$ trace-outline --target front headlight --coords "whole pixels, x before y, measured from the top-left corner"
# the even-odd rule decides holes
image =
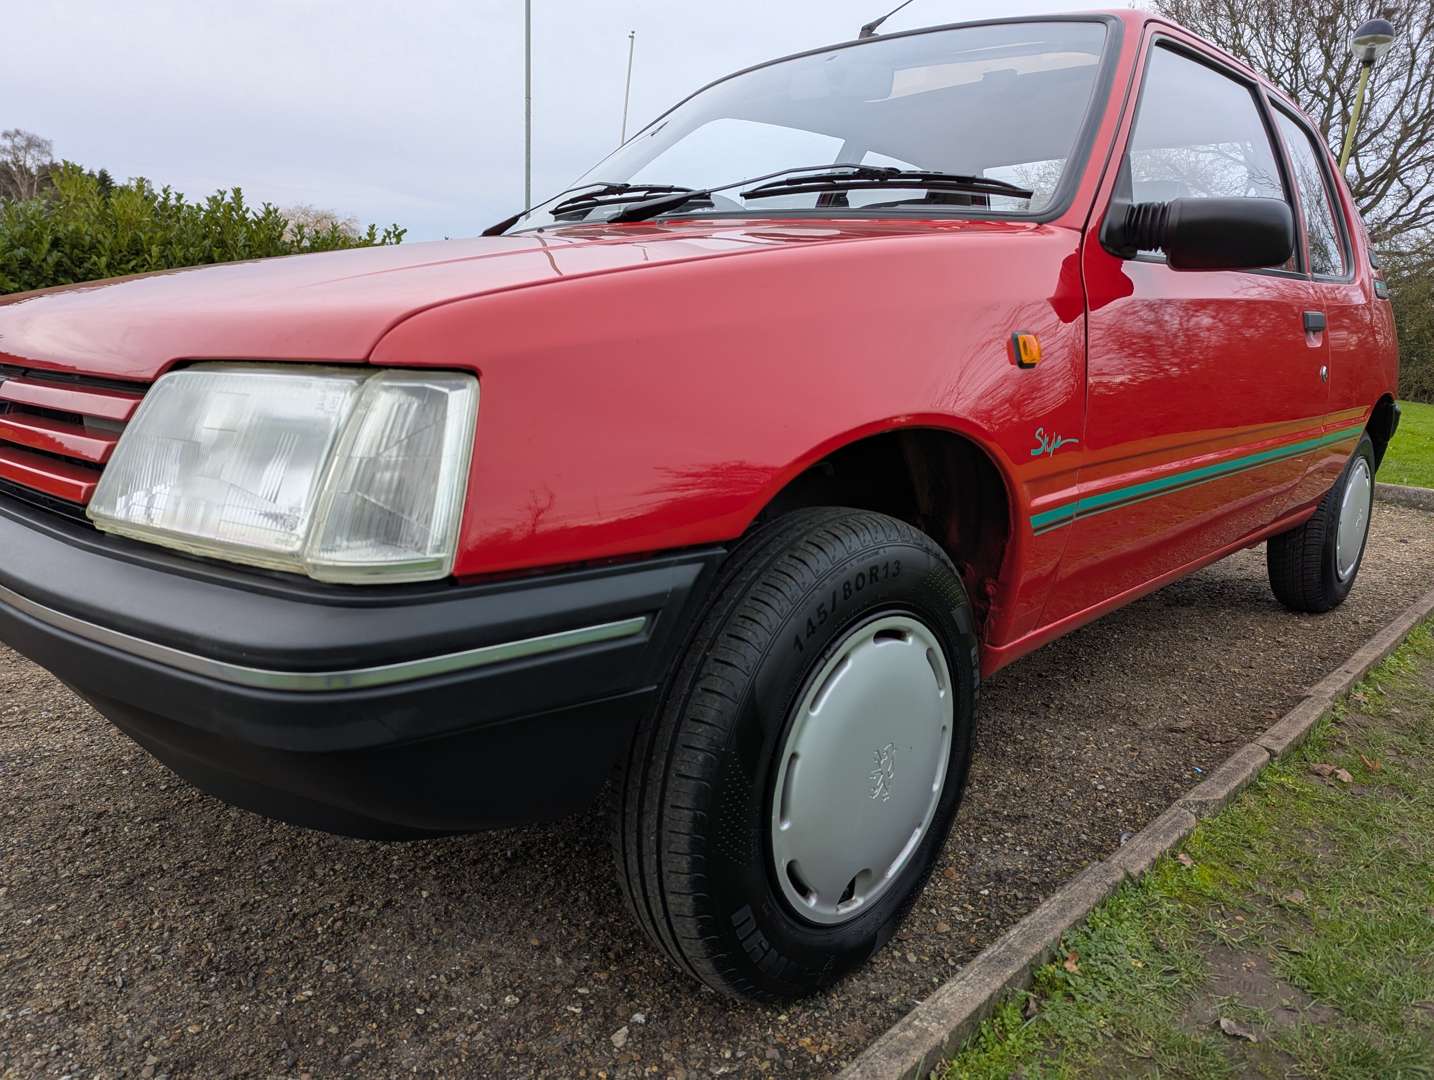
[[[86,512],[99,529],[195,554],[304,574],[322,581],[388,583],[441,578],[451,573],[471,454],[478,399],[477,380],[467,374],[228,364],[202,365],[165,375],[151,388],[120,440]]]

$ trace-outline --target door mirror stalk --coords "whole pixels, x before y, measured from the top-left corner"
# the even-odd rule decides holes
[[[1133,259],[1141,250],[1163,251],[1171,268],[1179,270],[1225,270],[1279,267],[1291,257],[1295,242],[1294,220],[1289,205],[1282,200],[1258,198],[1180,198],[1166,202],[1131,203],[1125,200],[1113,200],[1100,231],[1101,245],[1118,258]]]

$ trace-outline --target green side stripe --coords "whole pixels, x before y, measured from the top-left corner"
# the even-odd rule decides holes
[[[1362,432],[1364,427],[1360,424],[1322,436],[1143,482],[1086,497],[1060,507],[1033,515],[1031,521],[1033,529],[1039,533],[1068,524],[1077,518],[1116,509],[1123,505],[1299,455],[1348,439]]]

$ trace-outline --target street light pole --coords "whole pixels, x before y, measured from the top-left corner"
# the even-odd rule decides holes
[[[1373,62],[1362,63],[1356,95],[1347,127],[1339,161],[1339,171],[1344,174],[1351,153],[1354,136],[1360,120],[1364,98]]]
[[[525,122],[524,133],[525,155],[524,180],[524,195],[523,206],[528,207],[532,206],[532,39],[531,0],[525,0],[525,25],[524,110]]]
[[[1361,65],[1360,77],[1339,160],[1339,169],[1342,175],[1348,164],[1361,115],[1368,82],[1374,64],[1391,46],[1395,37],[1395,30],[1391,23],[1383,19],[1369,19],[1355,31],[1350,44],[1350,53]]]
[[[620,145],[626,142],[626,133],[628,121],[635,43],[635,30],[629,32],[629,52],[623,110]]]

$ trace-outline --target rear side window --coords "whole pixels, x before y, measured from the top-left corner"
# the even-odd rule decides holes
[[[1252,90],[1208,66],[1162,46],[1155,47],[1148,62],[1137,117],[1128,152],[1132,197],[1135,202],[1163,202],[1178,198],[1233,197],[1286,198],[1275,153]]]
[[[1295,183],[1298,188],[1308,240],[1310,270],[1314,275],[1342,277],[1347,273],[1348,264],[1343,237],[1336,222],[1326,169],[1321,164],[1323,153],[1314,143],[1305,128],[1281,110],[1277,109],[1274,116],[1289,155]]]

